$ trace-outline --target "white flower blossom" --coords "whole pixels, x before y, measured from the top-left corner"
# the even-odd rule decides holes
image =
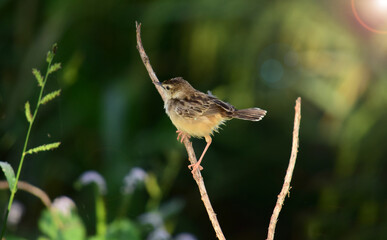
[[[61,196],[56,198],[55,198],[51,206],[51,207],[66,216],[70,216],[72,210],[76,208],[76,206],[73,200],[66,196]]]
[[[7,223],[11,226],[16,226],[20,221],[25,209],[24,205],[18,201],[15,200],[12,205],[8,216]]]

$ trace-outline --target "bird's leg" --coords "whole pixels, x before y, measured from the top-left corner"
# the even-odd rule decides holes
[[[186,137],[188,140],[190,137],[189,135],[182,131],[178,130],[175,132],[178,133],[177,140],[181,142],[182,143]]]
[[[197,169],[202,170],[203,168],[204,167],[200,166],[201,161],[202,161],[204,156],[210,145],[212,141],[211,137],[208,135],[209,136],[205,136],[205,141],[206,139],[207,144],[200,158],[197,163],[189,165],[188,168],[193,170],[191,172],[193,175],[194,173]]]

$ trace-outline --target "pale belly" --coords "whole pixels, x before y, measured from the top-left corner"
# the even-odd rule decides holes
[[[186,133],[194,137],[202,137],[210,135],[219,128],[219,125],[223,124],[223,119],[220,114],[213,115],[206,117],[208,116],[202,116],[195,119],[185,118],[182,117],[178,115],[172,114],[170,116],[172,122],[176,127],[177,129]]]

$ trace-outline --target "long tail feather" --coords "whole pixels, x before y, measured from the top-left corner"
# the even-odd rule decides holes
[[[233,113],[233,118],[252,121],[259,121],[266,115],[267,111],[264,110],[259,108],[251,108],[247,109],[237,110]]]

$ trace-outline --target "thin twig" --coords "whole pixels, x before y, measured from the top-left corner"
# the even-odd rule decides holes
[[[23,190],[30,193],[35,196],[39,198],[46,207],[49,208],[51,207],[51,201],[49,197],[44,191],[39,188],[28,183],[23,181],[19,181],[17,187],[19,190]],[[0,181],[0,189],[7,189],[9,188],[8,183],[7,181]]]
[[[206,190],[203,178],[200,172],[201,171],[195,171],[195,174],[193,174],[194,179],[198,185],[201,196],[201,198],[204,204],[209,217],[218,238],[218,239],[225,240],[225,236],[224,236],[221,228],[216,216],[216,214],[213,209],[209,198]],[[197,159],[194,152],[191,141],[189,139],[185,138],[184,143],[185,146],[189,157],[189,161],[190,161],[192,165],[197,163]]]
[[[157,77],[151,65],[148,57],[143,47],[141,37],[141,23],[137,23],[136,21],[136,32],[137,44],[137,48],[139,52],[141,58],[144,64],[153,83],[158,83],[160,82]],[[157,84],[154,84],[156,88],[161,96],[164,102],[166,101],[166,97],[164,92],[161,86]]]
[[[283,186],[281,191],[277,199],[276,205],[274,209],[271,217],[269,226],[268,231],[267,240],[273,240],[277,221],[278,221],[278,217],[284,203],[285,198],[289,193],[292,176],[296,161],[298,151],[299,141],[299,131],[301,115],[301,99],[300,97],[296,100],[295,113],[294,124],[293,135],[293,139],[291,155]]]
[[[193,176],[198,186],[201,196],[201,198],[204,204],[208,214],[211,222],[216,233],[217,238],[221,240],[226,240],[223,234],[215,213],[210,202],[210,200],[206,190],[203,178],[201,175],[200,171],[196,171],[196,172]],[[139,25],[136,21],[136,30],[137,44],[137,48],[140,54],[142,60],[144,64],[153,83],[157,83],[159,81],[151,65],[148,57],[143,47],[141,39],[141,22]],[[195,164],[197,161],[191,142],[186,137],[184,142],[191,164]],[[161,96],[164,102],[166,98],[164,93],[162,89],[158,84],[154,84],[156,88]]]

